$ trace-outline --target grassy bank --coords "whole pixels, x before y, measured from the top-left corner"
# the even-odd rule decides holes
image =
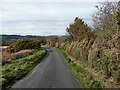
[[[59,49],[59,50],[65,59],[68,65],[72,72],[79,81],[80,85],[81,83],[83,87],[86,88],[96,89],[100,89],[104,86],[101,85],[101,83],[94,79],[94,75],[93,77],[91,73],[90,73],[78,64],[74,62],[75,61],[71,59],[67,53],[63,50]]]
[[[8,63],[14,60],[15,60],[26,57],[27,56],[31,55],[38,51],[37,49],[24,49],[26,50],[21,50],[17,52],[13,53],[9,53],[5,51],[0,52],[0,54],[2,54],[1,58],[3,59],[1,60],[2,62],[2,66],[3,66]]]
[[[14,83],[20,79],[32,70],[42,59],[45,55],[46,54],[45,50],[41,50],[37,52],[32,55],[28,56],[27,57],[12,61],[10,62],[12,63],[7,64],[2,67],[0,67],[1,71],[2,69],[2,73],[1,75],[2,77],[0,81],[2,83],[2,87],[3,89],[7,89],[11,87]]]

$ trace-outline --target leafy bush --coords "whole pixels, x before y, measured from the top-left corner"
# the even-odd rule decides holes
[[[67,27],[66,31],[68,32],[70,37],[69,36],[68,40],[72,40],[74,38],[76,40],[80,40],[84,38],[89,36],[91,33],[90,34],[91,30],[90,27],[86,24],[85,23],[83,20],[84,19],[81,19],[77,17],[76,17],[74,21],[74,23],[70,24],[69,27]]]
[[[22,40],[24,41],[20,41],[13,44],[9,46],[6,50],[6,51],[11,53],[21,51],[19,50],[30,49],[40,49],[41,45],[40,47],[40,41],[34,40]]]

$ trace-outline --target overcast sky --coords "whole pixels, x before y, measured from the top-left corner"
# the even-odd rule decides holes
[[[1,0],[0,4],[0,20],[2,20],[2,22],[0,24],[0,34],[8,34],[27,35],[40,35],[44,36],[51,35],[62,35],[66,34],[66,27],[73,21],[75,17],[79,17],[84,19],[86,23],[91,24],[91,16],[95,11],[96,10],[95,5],[97,5],[97,2],[101,2],[106,0],[84,0],[84,3],[83,0]],[[108,0],[111,1],[118,1],[116,0]]]

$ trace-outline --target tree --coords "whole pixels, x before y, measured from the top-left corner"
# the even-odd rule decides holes
[[[70,39],[73,38],[76,40],[80,40],[83,39],[83,38],[88,36],[88,35],[91,31],[90,27],[88,27],[88,25],[84,23],[83,19],[81,19],[77,17],[76,17],[74,21],[74,23],[70,24],[68,28],[67,26],[66,32],[67,31],[70,37]]]
[[[117,30],[117,24],[115,24],[116,22],[116,18],[115,14],[117,9],[117,2],[106,2],[108,1],[101,3],[97,6],[96,5],[97,11],[93,16],[93,24],[94,30],[97,30],[98,31],[98,35],[101,35],[99,36],[110,38],[112,33],[113,35]]]

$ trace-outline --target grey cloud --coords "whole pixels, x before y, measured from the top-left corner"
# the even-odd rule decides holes
[[[5,5],[4,8],[5,9],[3,13],[3,33],[6,34],[19,34],[26,35],[24,34],[42,35],[50,35],[54,34],[61,35],[65,34],[66,30],[65,30],[69,23],[73,22],[74,18],[77,16],[83,18],[86,22],[90,20],[87,20],[90,18],[89,13],[92,11],[94,11],[94,4],[96,3],[75,3],[77,2],[71,3],[64,2],[58,3],[54,3],[50,2],[44,3],[33,3],[26,2],[22,3],[7,3],[3,5]],[[87,17],[88,19],[86,19]]]

